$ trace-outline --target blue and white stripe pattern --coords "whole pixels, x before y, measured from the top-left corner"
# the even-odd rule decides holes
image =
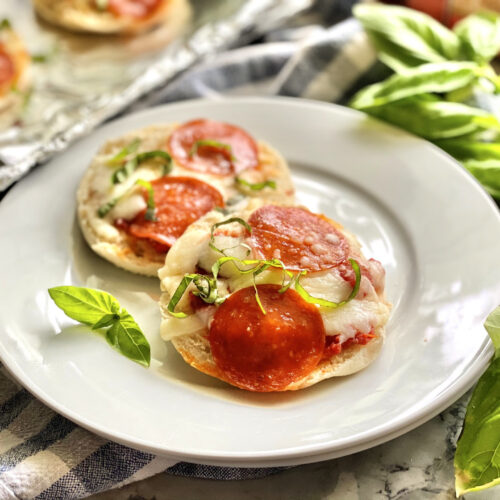
[[[105,440],[77,426],[48,408],[11,380],[4,368],[0,368],[0,500],[55,500],[76,499],[142,479],[163,471],[184,476],[227,480],[255,478],[273,473],[279,469],[244,469],[213,467],[186,463],[178,463]],[[223,54],[183,75],[163,89],[143,99],[135,105],[135,110],[155,104],[203,96],[221,97],[228,94],[273,94],[304,97],[345,103],[355,90],[385,76],[387,70],[375,62],[375,55],[358,23],[350,18],[327,30],[319,24],[281,30],[267,37],[267,42]],[[319,20],[338,20],[348,12],[355,0],[337,0],[318,3]]]

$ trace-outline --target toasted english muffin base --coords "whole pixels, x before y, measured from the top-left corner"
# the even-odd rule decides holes
[[[164,264],[165,255],[143,249],[140,254],[134,251],[129,242],[129,235],[113,226],[112,212],[102,219],[97,214],[98,208],[109,200],[109,193],[102,187],[102,183],[108,183],[114,169],[106,164],[107,160],[136,138],[142,140],[139,151],[164,150],[169,136],[178,125],[174,124],[150,126],[127,134],[119,138],[106,142],[97,154],[82,179],[77,192],[77,216],[83,235],[93,251],[115,265],[131,272],[148,276],[157,276],[157,272]],[[260,166],[245,173],[246,178],[252,182],[259,182],[264,179],[274,178],[277,183],[277,190],[266,190],[265,199],[271,201],[277,199],[293,200],[294,191],[287,163],[280,154],[264,142],[258,142],[258,147]],[[232,177],[222,177],[199,173],[176,165],[169,175],[193,177],[208,183],[218,189],[226,200],[240,193],[236,188]],[[135,177],[151,180],[159,176],[147,170],[145,175],[140,167],[130,178],[131,182]],[[249,191],[248,195],[256,195]]]
[[[94,6],[94,0],[33,0],[35,10],[43,19],[52,24],[72,31],[102,34],[132,34],[142,32],[162,23],[172,14],[172,7],[178,0],[166,0],[152,16],[139,20],[127,17],[117,17],[109,12],[99,12]]]
[[[353,374],[367,367],[378,355],[384,342],[385,328],[380,328],[375,331],[376,337],[364,345],[353,345],[346,348],[339,354],[333,356],[329,359],[321,361],[313,371],[305,377],[284,387],[281,391],[298,390],[314,385],[326,379]],[[205,334],[197,333],[174,338],[172,342],[175,348],[181,355],[185,361],[194,368],[206,374],[228,382],[215,363],[212,355],[209,341]]]

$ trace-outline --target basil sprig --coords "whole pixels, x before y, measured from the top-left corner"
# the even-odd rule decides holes
[[[467,86],[476,81],[485,74],[485,70],[476,64],[468,62],[445,62],[438,64],[426,64],[392,76],[380,83],[372,85],[359,92],[351,102],[351,106],[357,109],[363,110],[383,105],[413,96],[432,93],[447,93]]]
[[[261,182],[256,183],[252,183],[236,175],[235,180],[236,184],[244,187],[254,191],[258,191],[262,190],[267,187],[272,189],[276,189],[276,181],[272,180],[268,180]]]
[[[166,152],[161,150],[156,150],[137,154],[136,156],[126,161],[122,167],[114,171],[111,178],[111,182],[114,184],[118,184],[122,182],[132,174],[142,163],[152,159],[160,159],[162,164],[162,176],[169,174],[173,167],[172,157]]]
[[[462,432],[458,442],[454,460],[457,496],[491,487],[500,484],[500,427],[499,423],[500,419],[500,307],[497,307],[488,317],[484,325],[489,334],[495,348],[495,356],[488,368],[477,383],[468,406]]]
[[[192,293],[198,296],[205,302],[211,304],[222,304],[226,298],[218,296],[217,280],[221,267],[227,263],[232,263],[241,275],[251,274],[255,291],[255,298],[263,314],[266,314],[259,297],[256,281],[257,276],[270,268],[279,269],[283,272],[283,283],[279,292],[283,293],[293,285],[296,291],[306,302],[315,304],[322,307],[334,308],[342,306],[355,298],[359,290],[361,279],[361,274],[358,262],[353,259],[348,259],[355,274],[355,284],[349,296],[339,303],[311,296],[300,284],[300,278],[308,273],[304,270],[296,271],[288,270],[282,261],[278,259],[267,260],[263,259],[242,259],[225,254],[228,249],[218,249],[214,243],[214,230],[222,225],[236,222],[242,224],[251,234],[251,228],[245,220],[238,218],[231,218],[215,224],[211,227],[211,235],[209,245],[212,249],[223,255],[212,266],[212,277],[201,274],[186,274],[172,296],[167,306],[168,312],[175,317],[182,318],[188,316],[182,312],[175,312],[175,308],[191,283],[195,284],[196,290]]]
[[[428,63],[437,63],[449,60],[460,60],[462,55],[461,43],[457,35],[429,16],[414,10],[400,7],[365,4],[361,4],[354,7],[353,12],[355,16],[362,24],[377,50],[379,58],[396,72]]]
[[[482,183],[483,187],[494,197],[500,199],[500,156],[496,153],[500,148],[500,119],[487,108],[495,108],[487,104],[500,95],[500,79],[488,63],[500,50],[500,16],[491,12],[472,15],[459,22],[452,31],[441,25],[431,17],[411,9],[373,4],[355,6],[354,13],[361,22],[377,49],[379,58],[397,73],[386,80],[361,90],[352,99],[350,106],[430,140],[453,156]]]
[[[69,317],[96,330],[106,328],[105,337],[108,343],[124,356],[146,367],[150,366],[150,345],[140,328],[133,318],[119,303],[113,296],[105,292],[93,289],[69,286],[60,286],[48,289],[49,295],[58,307]]]

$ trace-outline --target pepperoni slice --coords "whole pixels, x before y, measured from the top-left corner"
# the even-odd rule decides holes
[[[4,48],[0,44],[0,88],[8,85],[15,79],[16,69],[14,63],[10,55],[6,52]]]
[[[168,148],[177,163],[189,169],[205,173],[220,175],[232,175],[246,169],[256,167],[258,163],[258,150],[254,139],[243,130],[233,125],[204,119],[198,119],[182,125],[173,132],[168,141]],[[207,141],[205,145],[194,146],[199,141]],[[221,146],[217,146],[217,144],[229,146],[230,150]],[[209,144],[210,140],[214,144]]]
[[[287,268],[294,270],[321,271],[337,266],[348,258],[349,245],[344,237],[327,219],[299,207],[264,206],[258,209],[251,214],[249,221],[252,231],[250,245],[265,259],[279,258]]]
[[[157,248],[166,251],[182,235],[189,225],[217,206],[224,206],[224,201],[220,192],[210,185],[197,179],[189,177],[168,177],[164,176],[151,182],[154,192],[154,198],[156,206],[156,221],[145,220],[145,211],[140,213],[130,222],[119,221],[118,226],[126,231],[135,238],[142,238],[150,240]]]
[[[209,341],[215,362],[226,380],[237,387],[251,391],[266,392],[283,390],[289,384],[309,374],[316,366],[322,357],[325,341],[325,331],[323,321],[318,310],[314,305],[306,303],[296,291],[289,289],[283,293],[279,293],[280,285],[258,285],[259,296],[266,313],[262,313],[256,300],[254,287],[241,289],[230,296],[216,311],[209,330]]]
[[[109,0],[108,6],[108,10],[118,17],[127,17],[139,19],[144,19],[154,14],[165,0]]]

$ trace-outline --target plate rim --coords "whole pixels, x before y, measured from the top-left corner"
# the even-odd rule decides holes
[[[429,403],[407,416],[400,416],[390,423],[357,434],[355,440],[351,437],[338,440],[334,446],[327,443],[297,446],[276,451],[239,452],[191,452],[154,446],[138,438],[133,439],[121,432],[111,431],[81,417],[70,409],[46,395],[45,391],[37,391],[20,366],[0,344],[0,360],[8,373],[34,396],[53,410],[86,429],[101,436],[133,448],[147,451],[163,456],[200,463],[246,467],[262,466],[293,465],[343,456],[378,445],[401,435],[423,424],[448,407],[465,393],[477,380],[486,368],[493,351],[489,338],[486,334],[476,357],[455,380]],[[366,118],[365,114],[340,105],[300,98],[276,96],[271,97],[253,96],[229,97],[219,100],[208,98],[194,99],[157,106],[116,118],[105,123],[74,144],[82,142],[97,133],[113,127],[118,122],[132,121],[138,117],[146,119],[151,115],[175,108],[187,108],[207,104],[246,104],[250,103],[273,104],[279,103],[286,106],[303,107],[315,107],[329,111]],[[474,178],[449,155],[431,143],[383,122],[369,118],[389,130],[418,141],[422,146],[431,150],[444,161],[454,168],[494,212],[500,224],[500,212],[492,199]],[[12,197],[24,180],[22,179],[8,191],[2,201]],[[70,151],[74,145],[70,145],[66,151]]]

